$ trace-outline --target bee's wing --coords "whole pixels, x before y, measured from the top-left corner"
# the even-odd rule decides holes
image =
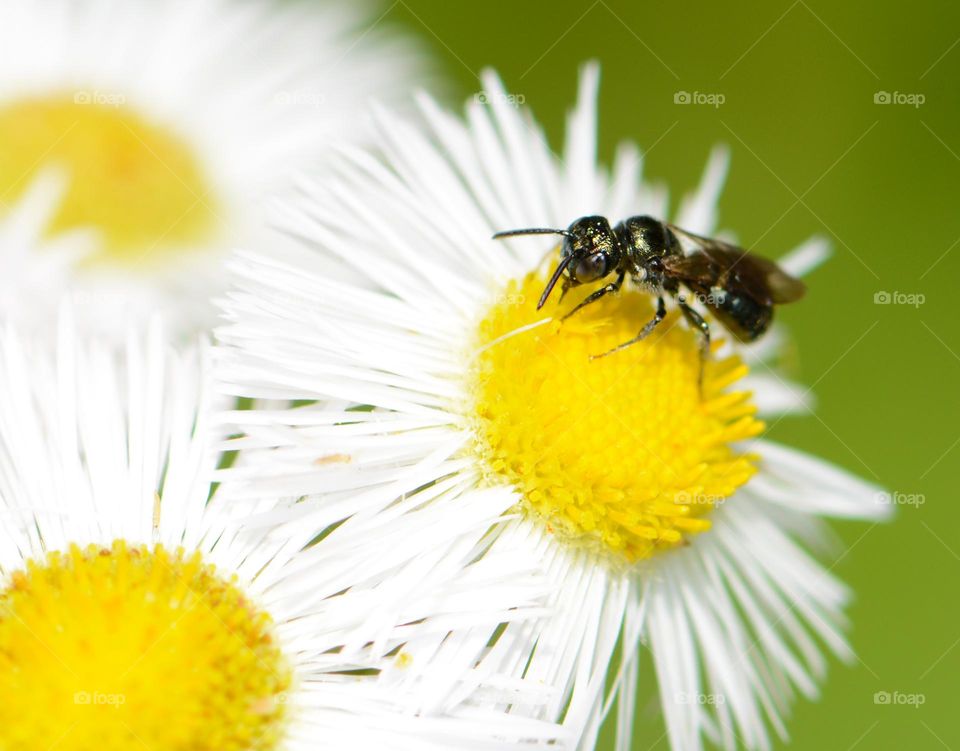
[[[701,252],[695,252],[688,255],[666,255],[662,260],[664,266],[671,276],[696,291],[706,292],[715,285],[720,276],[722,269],[711,256]]]
[[[799,300],[805,293],[806,287],[803,282],[785,272],[774,262],[762,257],[752,254],[740,247],[718,240],[694,234],[674,225],[668,225],[672,231],[693,241],[712,262],[716,275],[715,282],[726,274],[729,284],[734,284],[759,302],[784,304]],[[703,263],[692,263],[691,268],[700,268]],[[693,254],[685,258],[696,258],[698,254]]]

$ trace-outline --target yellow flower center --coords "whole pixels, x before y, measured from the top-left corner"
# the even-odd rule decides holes
[[[84,92],[76,94],[17,100],[0,106],[0,203],[11,204],[29,185],[36,172],[53,164],[67,169],[70,183],[50,232],[82,226],[100,230],[104,245],[97,260],[130,265],[159,262],[172,250],[208,241],[216,230],[216,199],[190,147],[177,135],[141,117],[119,98]]]
[[[704,365],[702,394],[698,384],[701,362],[698,337],[673,311],[646,339],[607,357],[591,359],[633,338],[654,313],[651,295],[624,287],[619,296],[607,295],[560,324],[559,318],[596,287],[573,289],[559,305],[552,300],[539,312],[534,308],[547,279],[539,272],[510,285],[484,315],[474,345],[469,388],[477,449],[493,483],[507,481],[520,492],[522,510],[543,522],[558,537],[632,562],[684,543],[688,536],[710,528],[709,513],[754,473],[754,456],[738,452],[733,443],[756,436],[763,429],[747,392],[726,391],[728,386],[746,374],[747,368],[737,357],[709,358]],[[550,323],[536,325],[552,315]]]
[[[269,749],[277,747],[285,720],[284,693],[291,685],[291,673],[273,637],[271,617],[255,608],[232,582],[224,580],[196,554],[188,557],[180,550],[171,552],[158,545],[152,549],[115,541],[110,548],[72,546],[67,553],[50,553],[45,561],[28,561],[24,570],[12,574],[0,595],[0,747],[14,751],[33,749],[124,751],[139,748],[178,751]]]

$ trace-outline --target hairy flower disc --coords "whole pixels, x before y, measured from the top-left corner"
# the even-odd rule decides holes
[[[569,295],[559,305],[552,301],[539,313],[534,305],[547,279],[541,272],[511,284],[489,309],[479,326],[474,364],[470,374],[478,449],[494,481],[508,480],[522,495],[522,507],[562,538],[634,562],[683,543],[688,536],[710,528],[709,512],[750,478],[755,469],[753,456],[738,452],[734,443],[756,436],[763,428],[747,393],[726,390],[748,371],[738,357],[712,358],[704,364],[702,396],[698,383],[701,365],[697,336],[672,312],[648,338],[610,356],[591,359],[632,338],[654,314],[650,295],[626,288],[617,296],[609,295],[561,323],[558,319],[591,290]],[[549,324],[535,325],[552,314]]]
[[[209,241],[216,230],[216,199],[191,148],[179,136],[141,117],[119,98],[102,101],[104,95],[81,92],[75,95],[63,95],[12,101],[0,107],[0,195],[5,202],[23,192],[37,171],[51,164],[66,168],[70,179],[69,188],[50,231],[55,232],[80,226],[94,228],[102,234],[103,244],[100,260],[131,265],[158,261],[155,251],[174,249]]]
[[[291,672],[272,635],[272,618],[255,608],[233,582],[224,579],[196,553],[190,556],[161,547],[130,546],[118,539],[110,548],[92,545],[49,554],[45,561],[29,561],[24,569],[13,574],[0,594],[0,725],[3,729],[3,748],[118,751],[136,748],[195,750],[270,749],[278,746],[285,720],[284,692],[291,686]]]

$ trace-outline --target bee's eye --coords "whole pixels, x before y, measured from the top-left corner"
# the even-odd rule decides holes
[[[597,252],[586,256],[578,261],[574,266],[573,271],[573,277],[576,282],[591,282],[601,278],[607,274],[607,258],[605,253]]]

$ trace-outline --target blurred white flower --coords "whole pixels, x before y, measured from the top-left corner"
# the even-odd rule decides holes
[[[246,491],[268,486],[290,495],[310,495],[300,508],[304,527],[365,537],[372,553],[390,557],[410,587],[429,575],[436,588],[434,613],[404,626],[405,650],[420,668],[414,673],[384,675],[417,697],[422,715],[442,717],[484,709],[558,722],[564,747],[592,748],[603,719],[619,695],[618,748],[630,748],[640,639],[652,650],[671,746],[684,751],[701,748],[704,736],[727,748],[768,749],[771,728],[781,737],[795,693],[814,698],[827,667],[825,652],[852,657],[843,633],[848,590],[807,551],[820,549],[826,532],[821,516],[879,520],[887,514],[872,487],[816,459],[762,439],[754,404],[775,410],[803,408],[795,392],[762,363],[764,352],[726,344],[707,363],[701,397],[697,339],[672,310],[657,334],[612,357],[589,359],[634,335],[653,313],[649,294],[633,289],[609,296],[561,325],[552,312],[577,301],[576,292],[538,312],[535,305],[550,269],[551,237],[491,241],[492,232],[520,227],[563,227],[584,214],[669,216],[665,192],[640,182],[640,156],[632,145],[620,149],[611,175],[595,162],[597,68],[586,67],[562,156],[553,155],[529,113],[517,108],[494,75],[484,77],[485,101],[468,105],[465,124],[423,96],[424,129],[381,112],[379,157],[349,149],[334,180],[307,186],[304,197],[289,206],[283,228],[322,255],[367,276],[367,288],[343,285],[305,268],[246,253],[233,262],[234,288],[226,301],[218,377],[228,394],[307,402],[295,408],[266,408],[232,415],[244,433]],[[515,571],[541,570],[548,613],[491,627],[468,596],[444,593],[466,573],[434,562],[456,551],[464,563],[489,562],[504,593],[517,589]],[[711,234],[726,166],[726,152],[716,151],[699,188],[674,215],[679,226]],[[462,676],[492,673],[538,682],[551,692],[545,705],[518,702],[508,691],[464,692]],[[823,243],[814,241],[782,262],[799,274],[823,258]],[[746,361],[755,362],[754,397],[735,386],[748,370]],[[335,466],[316,459],[332,454],[345,458]],[[405,586],[393,585],[393,598],[404,601]],[[517,604],[529,603],[531,593],[521,588]]]
[[[412,44],[391,32],[380,8],[368,3],[275,2],[270,0],[149,0],[133,3],[116,0],[11,0],[0,7],[0,216],[10,210],[42,170],[55,164],[68,182],[52,214],[50,233],[83,226],[95,230],[101,243],[63,279],[61,287],[80,292],[87,302],[75,310],[86,326],[99,330],[124,330],[117,323],[163,310],[177,329],[187,332],[210,325],[214,318],[208,300],[222,288],[222,253],[238,244],[252,241],[262,224],[263,196],[286,188],[290,172],[323,162],[331,140],[364,140],[370,134],[367,98],[401,100],[424,75],[423,57]],[[51,261],[32,251],[0,255],[0,276],[11,286],[38,276]],[[59,297],[52,285],[48,294],[19,298],[14,307],[24,320],[54,319]]]
[[[51,238],[45,236],[51,224],[53,214],[63,194],[65,179],[55,170],[47,170],[32,182],[27,192],[6,215],[0,216],[0,293],[0,321],[17,320],[20,324],[30,328],[42,325],[69,284],[75,265],[95,250],[97,241],[90,231],[79,230],[63,233]]]
[[[311,543],[317,531],[289,520],[297,507],[272,495],[240,501],[211,486],[223,437],[214,419],[220,401],[210,389],[207,348],[169,351],[156,327],[146,339],[131,335],[122,354],[106,346],[81,343],[65,316],[52,357],[46,342],[26,341],[8,328],[0,332],[0,633],[0,716],[5,747],[121,750],[139,746],[154,749],[404,749],[491,748],[511,737],[556,739],[557,729],[549,724],[481,712],[458,720],[417,717],[408,709],[415,701],[379,675],[386,666],[417,673],[417,660],[403,650],[406,630],[392,624],[433,612],[437,592],[427,571],[422,585],[398,582],[411,599],[395,601],[390,555],[359,559],[350,551],[367,549],[369,540],[342,534]],[[466,567],[461,593],[452,586],[441,594],[453,600],[469,595],[494,623],[523,587],[534,588],[519,571],[513,593],[490,587],[501,574],[482,561]],[[494,687],[537,702],[543,688],[517,681]],[[492,677],[476,674],[470,684],[485,689]]]

